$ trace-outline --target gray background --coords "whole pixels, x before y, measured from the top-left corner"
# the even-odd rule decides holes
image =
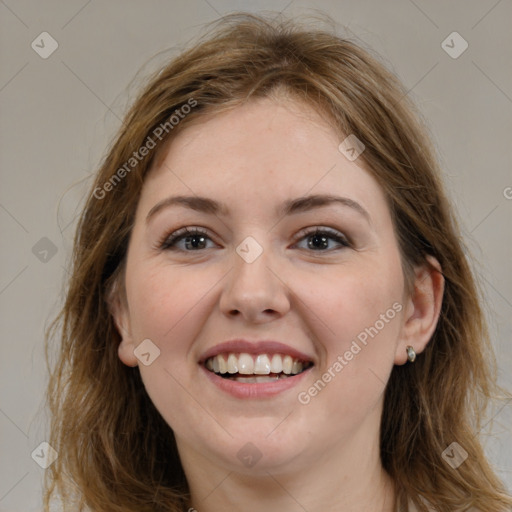
[[[512,388],[512,314],[511,232],[512,192],[511,158],[512,112],[511,4],[510,0],[453,1],[397,0],[382,2],[377,0],[265,1],[203,0],[154,1],[86,0],[36,2],[0,0],[1,47],[0,62],[1,154],[0,224],[1,230],[0,325],[0,511],[41,511],[41,483],[44,472],[30,455],[46,438],[46,416],[43,407],[47,377],[43,356],[43,330],[59,307],[77,214],[93,173],[143,75],[179,51],[205,24],[232,10],[281,11],[288,15],[325,11],[347,33],[376,50],[403,81],[427,120],[446,175],[447,186],[461,217],[464,239],[477,259],[476,267],[486,298],[485,306],[500,364],[500,382]],[[500,475],[512,490],[512,403],[502,400],[494,412],[495,435],[487,439],[486,448]],[[43,60],[30,45],[45,30],[59,43],[55,53]],[[455,30],[470,44],[467,50],[454,60],[440,44]]]

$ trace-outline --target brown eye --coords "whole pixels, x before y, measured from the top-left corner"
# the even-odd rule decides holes
[[[212,241],[205,231],[195,228],[191,229],[187,228],[183,228],[173,233],[165,239],[161,245],[161,248],[167,250],[181,250],[187,252],[191,252],[209,248],[205,246],[208,240]],[[178,243],[183,241],[184,243],[182,247],[178,247]]]
[[[301,240],[307,240],[307,249],[318,252],[330,252],[337,249],[328,248],[330,241],[334,240],[337,244],[343,248],[346,247],[350,247],[350,244],[346,238],[340,233],[336,231],[324,228],[316,228],[316,229],[302,234]]]

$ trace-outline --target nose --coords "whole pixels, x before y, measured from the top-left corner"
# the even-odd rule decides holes
[[[228,274],[220,300],[220,307],[222,312],[230,317],[239,316],[251,323],[265,323],[281,317],[290,309],[289,290],[282,277],[273,265],[268,251],[264,251],[258,258],[250,263],[246,261],[235,252],[233,269]]]

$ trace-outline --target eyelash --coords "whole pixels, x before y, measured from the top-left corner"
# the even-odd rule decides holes
[[[187,227],[178,230],[163,239],[159,244],[160,249],[187,252],[197,252],[205,249],[193,250],[189,251],[180,249],[176,249],[175,244],[179,241],[187,237],[201,235],[211,240],[208,234],[208,232],[200,228],[191,228]],[[310,237],[318,235],[327,235],[327,238],[334,240],[342,246],[341,248],[351,247],[351,244],[347,238],[339,232],[329,228],[317,228],[303,230],[298,235],[298,241]],[[312,250],[312,252],[332,252],[334,249],[328,249],[326,250]]]

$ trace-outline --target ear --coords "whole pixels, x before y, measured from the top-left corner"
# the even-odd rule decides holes
[[[424,351],[434,332],[438,321],[441,308],[444,290],[444,280],[441,267],[437,259],[431,256],[426,256],[429,263],[415,269],[415,279],[412,292],[405,302],[403,325],[399,339],[395,356],[395,364],[402,365],[407,362],[407,346],[412,346],[417,355]]]
[[[120,296],[124,293],[119,290],[117,282],[116,282],[109,293],[107,299],[108,306],[118,332],[120,335],[121,341],[118,347],[118,355],[121,361],[128,366],[133,367],[138,366],[138,361],[134,354],[135,344],[131,333],[130,316],[127,301],[125,297]]]

